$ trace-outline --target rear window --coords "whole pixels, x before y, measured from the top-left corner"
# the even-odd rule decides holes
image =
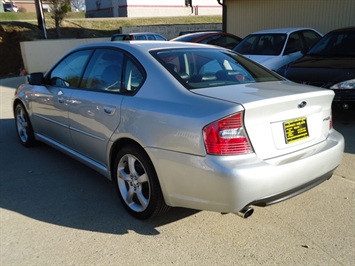
[[[188,89],[204,88],[237,84],[244,84],[257,82],[276,81],[283,79],[272,72],[237,54],[231,51],[224,50],[203,48],[195,49],[170,49],[151,52],[154,57],[178,80]]]

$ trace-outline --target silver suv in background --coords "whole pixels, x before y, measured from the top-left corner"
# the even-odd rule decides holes
[[[6,12],[18,12],[18,7],[16,6],[11,2],[12,3],[4,3],[3,5],[5,13]]]

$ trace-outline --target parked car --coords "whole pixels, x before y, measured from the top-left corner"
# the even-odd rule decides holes
[[[155,33],[147,32],[143,32],[141,33],[130,33],[124,34],[126,33],[119,34],[115,34],[111,37],[111,41],[117,41],[136,40],[168,40],[163,36],[162,35]]]
[[[242,39],[239,37],[229,33],[218,31],[211,31],[207,32],[196,32],[183,35],[182,35],[170,40],[173,41],[188,42],[201,43],[206,44],[215,45],[231,49],[241,42]]]
[[[11,2],[7,2],[9,3],[4,3],[3,5],[5,13],[6,12],[18,12],[18,7]]]
[[[188,30],[179,32],[179,36],[180,36],[192,33],[202,32],[206,32],[215,31],[222,32],[222,30],[218,30],[212,29],[214,30],[208,29],[210,30]]]
[[[15,92],[13,106],[17,135],[22,145],[29,147],[40,141],[46,143],[86,164],[113,181],[117,189],[120,200],[128,212],[139,219],[146,219],[165,211],[171,206],[175,206],[228,213],[238,213],[245,218],[253,213],[253,206],[265,206],[290,198],[311,188],[330,178],[335,168],[340,164],[344,148],[344,139],[332,126],[331,103],[334,95],[333,91],[293,83],[230,50],[214,46],[177,42],[128,41],[95,43],[80,46],[67,53],[46,73],[33,73],[28,76],[28,84],[21,85]]]
[[[315,30],[310,28],[283,28],[279,29],[272,29],[255,32],[245,37],[241,43],[236,46],[233,50],[244,55],[258,63],[272,70],[276,71],[281,67],[302,57],[302,51],[304,52],[311,48],[322,36],[322,34]]]
[[[346,109],[350,108],[355,109],[355,27],[350,27],[334,30],[325,35],[313,48],[300,59],[281,68],[278,72],[282,75],[289,79],[299,83],[307,84],[329,89],[332,89],[335,93],[334,104],[338,107]]]

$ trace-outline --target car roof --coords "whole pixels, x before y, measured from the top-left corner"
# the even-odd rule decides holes
[[[305,28],[295,27],[291,27],[289,28],[281,28],[269,29],[258,31],[251,33],[252,34],[257,34],[274,33],[281,33],[286,34],[291,33],[295,31],[304,30],[311,30],[316,31],[315,29],[311,28]]]
[[[344,32],[351,31],[349,32],[355,31],[355,27],[343,27],[345,28],[341,28],[330,31],[329,33],[340,32]]]
[[[205,37],[216,35],[233,36],[237,38],[242,39],[240,37],[230,33],[219,31],[204,31],[202,32],[197,32],[181,35],[170,40],[173,41],[177,41],[184,40],[184,41],[188,40],[192,40],[197,39],[200,37],[207,36]]]
[[[115,47],[130,50],[139,50],[143,52],[147,52],[154,49],[158,49],[171,48],[171,49],[178,48],[186,48],[203,47],[211,49],[225,49],[222,47],[216,47],[209,45],[197,43],[183,42],[159,41],[154,41],[154,42],[146,40],[131,40],[123,42],[99,42],[91,43],[80,45],[76,47],[71,50],[72,51],[85,48],[106,47]]]
[[[160,35],[160,34],[152,32],[134,32],[132,33],[118,33],[113,35],[117,36],[122,35],[127,35],[125,36],[130,35],[140,35],[151,34]]]

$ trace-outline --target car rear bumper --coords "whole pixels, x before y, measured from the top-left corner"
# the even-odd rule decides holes
[[[166,203],[171,206],[184,207],[195,209],[221,212],[236,213],[249,205],[266,206],[287,199],[303,192],[319,184],[330,177],[335,168],[340,164],[344,149],[344,137],[333,129],[327,140],[323,142],[298,152],[265,161],[260,159],[254,154],[242,156],[210,156],[202,157],[157,149],[151,149],[147,150],[155,165]]]

